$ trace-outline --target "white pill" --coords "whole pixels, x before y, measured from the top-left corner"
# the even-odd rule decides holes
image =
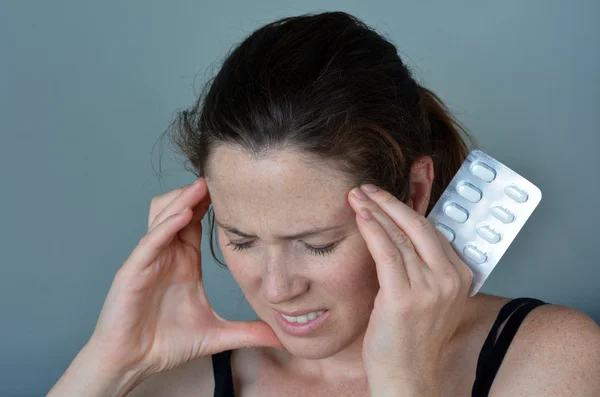
[[[474,162],[470,168],[472,174],[473,174],[482,180],[486,182],[490,182],[494,180],[496,176],[496,171],[492,168],[480,162]]]
[[[453,230],[447,226],[443,224],[439,223],[435,223],[436,228],[442,233],[449,242],[453,242],[455,237],[455,234]]]
[[[457,190],[460,195],[469,201],[476,203],[480,201],[482,197],[482,192],[476,187],[469,183],[464,182],[457,186]]]
[[[506,209],[498,206],[494,207],[490,209],[491,214],[502,222],[507,224],[513,222],[515,217],[513,213],[512,213]]]
[[[510,185],[504,188],[504,190],[505,194],[517,202],[520,203],[526,202],[528,199],[528,195],[526,192],[514,185]]]
[[[478,264],[481,264],[487,261],[487,255],[483,252],[474,246],[470,244],[468,244],[463,250],[463,252],[469,259]]]
[[[497,232],[488,226],[483,226],[478,228],[477,229],[477,234],[485,240],[493,244],[494,244],[498,243],[501,239],[501,234]]]
[[[469,214],[467,210],[457,204],[453,203],[445,206],[444,208],[444,212],[447,216],[456,221],[460,223],[464,223],[468,218]]]

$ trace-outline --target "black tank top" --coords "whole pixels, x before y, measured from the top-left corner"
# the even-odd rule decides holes
[[[492,385],[495,376],[498,371],[509,346],[519,327],[529,312],[537,307],[548,303],[532,298],[518,298],[510,301],[503,306],[484,343],[478,358],[475,380],[472,391],[472,397],[487,397]],[[234,397],[232,374],[230,362],[231,351],[225,351],[212,356],[215,385],[214,397]],[[499,336],[497,331],[507,319],[508,319]]]

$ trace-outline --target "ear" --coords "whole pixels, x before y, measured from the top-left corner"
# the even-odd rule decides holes
[[[430,199],[434,176],[434,170],[433,161],[430,156],[424,156],[415,160],[411,166],[410,173],[410,189],[408,205],[421,214],[424,215],[428,207]]]

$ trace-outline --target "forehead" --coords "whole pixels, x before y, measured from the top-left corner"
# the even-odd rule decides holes
[[[288,229],[278,231],[291,233],[291,222],[298,223],[299,228],[310,226],[327,226],[330,222],[341,221],[355,216],[347,201],[347,193],[352,187],[352,182],[342,173],[323,162],[313,161],[307,162],[305,157],[286,149],[273,151],[259,158],[253,158],[243,150],[229,146],[220,146],[213,153],[209,162],[207,173],[207,182],[215,214],[219,221],[229,223],[238,223],[239,227],[254,227],[252,220],[259,220],[263,223],[270,223],[271,227],[279,229],[287,227]]]

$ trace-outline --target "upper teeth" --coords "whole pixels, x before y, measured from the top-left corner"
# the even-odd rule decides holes
[[[287,316],[282,314],[282,315],[286,320],[290,322],[305,323],[313,320],[324,313],[324,311],[317,311],[319,312],[314,312],[308,313],[304,315],[298,316]]]

